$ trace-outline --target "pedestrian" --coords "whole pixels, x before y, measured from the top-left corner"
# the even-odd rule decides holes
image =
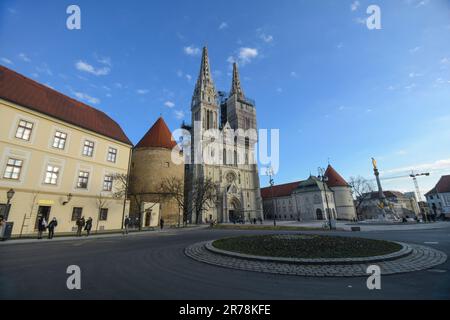
[[[48,239],[53,239],[54,235],[54,231],[58,224],[57,219],[54,217],[51,222],[50,222],[48,226],[48,230],[49,234],[48,235]]]
[[[4,230],[2,229],[6,228],[6,220],[5,220],[3,215],[0,215],[0,236],[2,236],[4,234]],[[1,241],[2,239],[0,237],[0,239]]]
[[[44,233],[47,227],[47,222],[43,216],[41,214],[38,219],[38,238],[39,240],[42,239],[43,231]]]
[[[130,220],[128,216],[126,216],[124,222],[124,233],[127,234],[128,234],[129,230]]]
[[[90,234],[90,232],[92,228],[92,223],[93,221],[91,217],[89,217],[85,224],[85,231],[87,231],[86,237],[87,235],[87,238]]]
[[[164,227],[164,220],[162,217],[160,220],[160,227],[162,231]]]
[[[253,221],[256,226],[257,223],[257,219],[255,218],[254,217]]]
[[[81,237],[83,228],[85,225],[85,221],[84,217],[79,218],[76,222],[77,228],[77,236],[80,237]]]

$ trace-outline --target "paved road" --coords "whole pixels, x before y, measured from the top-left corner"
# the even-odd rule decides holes
[[[151,299],[335,299],[450,299],[450,265],[449,261],[433,270],[382,277],[382,291],[368,291],[365,278],[313,278],[264,274],[222,268],[200,263],[185,257],[183,251],[186,246],[197,242],[235,235],[261,233],[252,231],[204,230],[174,231],[158,234],[146,234],[130,237],[117,237],[71,241],[24,244],[0,246],[0,299]],[[396,231],[371,232],[354,234],[344,233],[339,234],[364,236],[379,239],[386,239],[428,245],[445,252],[450,256],[450,228],[436,230]],[[70,265],[79,265],[82,271],[82,291],[69,291],[66,287],[66,268]]]

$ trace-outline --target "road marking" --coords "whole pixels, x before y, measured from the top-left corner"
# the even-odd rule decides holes
[[[432,270],[428,270],[428,272],[437,273],[446,273],[447,271],[448,270],[436,269],[430,269]]]

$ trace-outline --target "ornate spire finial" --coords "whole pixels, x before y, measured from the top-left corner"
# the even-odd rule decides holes
[[[194,97],[198,100],[208,100],[208,96],[210,102],[214,101],[216,94],[214,84],[211,77],[210,66],[207,47],[205,46],[203,49],[201,63],[200,70],[199,74],[194,93]]]
[[[230,96],[235,95],[236,93],[239,98],[243,98],[244,97],[244,93],[241,87],[239,74],[238,67],[237,63],[235,61],[233,64],[233,73],[232,86],[230,94]]]

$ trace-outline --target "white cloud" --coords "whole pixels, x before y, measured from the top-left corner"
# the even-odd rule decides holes
[[[39,73],[43,74],[44,73],[48,75],[49,76],[53,76],[53,72],[51,70],[48,66],[47,64],[43,63],[41,66],[37,67],[36,66],[36,71]]]
[[[192,80],[192,76],[188,74],[185,75],[185,76],[188,81],[191,81]]]
[[[31,62],[31,59],[24,53],[20,53],[19,56],[20,59],[25,62]]]
[[[171,101],[167,101],[164,103],[164,107],[165,106],[169,108],[171,108],[175,107],[175,103]]]
[[[244,47],[239,49],[239,53],[238,56],[241,63],[242,65],[252,62],[250,61],[258,56],[258,54],[259,54],[257,49],[255,48]]]
[[[4,64],[13,65],[13,62],[11,60],[4,57],[2,57],[1,56],[0,61],[4,63]]]
[[[440,63],[446,65],[450,64],[450,59],[448,57],[444,57],[444,58],[440,60]]]
[[[261,38],[264,42],[268,43],[271,43],[274,39],[272,35],[267,35],[263,33],[263,34],[260,35],[260,40]]]
[[[147,89],[140,89],[136,90],[136,93],[140,95],[145,95],[149,93],[149,90]]]
[[[344,46],[343,42],[341,42],[337,45],[337,49],[342,49]]]
[[[442,159],[434,162],[418,164],[386,170],[384,173],[400,173],[402,172],[409,173],[412,171],[418,172],[419,171],[434,171],[446,169],[450,169],[450,159]]]
[[[110,72],[111,71],[109,67],[96,68],[88,63],[80,60],[75,65],[77,70],[84,72],[86,72],[92,74],[96,76],[101,76],[108,75]]]
[[[196,56],[200,55],[201,51],[200,48],[196,47],[192,45],[191,46],[185,47],[184,48],[184,53],[190,56]]]
[[[360,2],[359,1],[355,1],[350,5],[351,11],[355,11],[358,10],[359,6],[360,6]]]
[[[421,47],[419,46],[416,47],[409,50],[410,53],[413,54],[419,51],[420,49],[421,51]]]
[[[226,22],[222,22],[219,26],[219,30],[224,30],[224,29],[228,28],[228,24]]]
[[[184,118],[185,114],[184,111],[180,110],[175,110],[174,113],[175,117],[180,120]]]
[[[111,67],[112,66],[112,62],[110,57],[102,57],[95,54],[96,59],[98,63],[106,65]]]
[[[279,88],[276,89],[277,93],[282,93],[283,91],[283,89],[279,87]]]
[[[293,71],[290,73],[291,78],[292,77],[295,78],[299,77],[298,76],[297,72]]]
[[[355,23],[360,24],[364,24],[364,26],[367,22],[368,21],[364,18],[359,17],[354,19]]]
[[[96,98],[84,93],[80,92],[74,92],[74,94],[78,99],[86,101],[89,103],[94,104],[98,104],[100,103],[100,99]]]
[[[409,75],[410,78],[420,77],[423,76],[421,75],[423,74],[413,72],[409,73]]]

